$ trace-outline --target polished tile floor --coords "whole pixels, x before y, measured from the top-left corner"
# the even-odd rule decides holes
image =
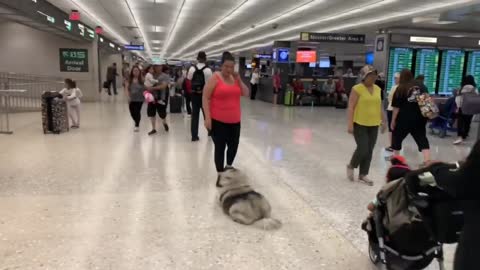
[[[371,174],[376,183],[373,188],[345,180],[344,169],[354,147],[353,139],[346,132],[345,111],[331,108],[287,108],[259,102],[244,101],[241,143],[235,166],[246,171],[253,180],[254,186],[268,197],[273,207],[273,212],[284,224],[280,231],[268,232],[235,224],[223,215],[215,200],[215,174],[211,144],[202,128],[200,142],[191,144],[189,136],[189,119],[179,115],[170,115],[171,131],[148,138],[149,123],[144,116],[140,133],[134,133],[127,106],[120,100],[106,100],[96,103],[84,104],[82,111],[82,128],[60,135],[42,135],[39,112],[13,115],[14,136],[0,136],[0,269],[291,269],[373,269],[367,255],[365,234],[359,228],[367,212],[365,208],[382,184],[386,168],[385,154],[380,147],[386,145],[386,134],[379,139]],[[453,147],[450,138],[444,139],[432,138],[434,157],[445,160],[458,160],[468,154],[469,146]],[[407,141],[405,154],[413,165],[422,162],[411,139]],[[454,247],[448,247],[448,261]]]

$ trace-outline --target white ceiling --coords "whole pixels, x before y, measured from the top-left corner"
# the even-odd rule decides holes
[[[128,43],[137,40],[146,44],[148,56],[167,58],[192,59],[198,50],[206,50],[209,56],[219,55],[222,51],[227,50],[238,53],[271,45],[274,40],[293,40],[298,39],[300,31],[323,32],[351,32],[373,34],[376,29],[390,26],[401,27],[416,27],[438,29],[449,29],[457,31],[480,32],[479,28],[473,30],[470,23],[463,24],[441,25],[435,24],[435,20],[429,20],[416,24],[412,24],[412,18],[417,17],[444,13],[451,10],[460,10],[465,7],[480,3],[480,0],[47,0],[51,3],[68,12],[72,9],[79,9],[82,14],[82,20],[91,26],[101,25],[109,37],[120,43]],[[457,13],[455,19],[460,21],[462,14]],[[153,32],[155,25],[160,32]],[[158,40],[161,44],[153,44],[154,40]],[[439,20],[444,20],[442,16]]]

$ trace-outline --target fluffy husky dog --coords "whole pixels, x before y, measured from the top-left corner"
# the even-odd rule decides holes
[[[246,225],[253,225],[260,228],[268,230],[277,229],[281,227],[281,222],[275,219],[271,218],[271,206],[264,196],[254,191],[248,183],[248,177],[238,169],[229,169],[220,174],[217,184],[219,188],[219,201],[224,213],[228,215],[236,222]]]

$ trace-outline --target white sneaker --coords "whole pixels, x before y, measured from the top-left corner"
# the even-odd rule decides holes
[[[134,130],[134,132],[139,132],[139,128],[137,127],[135,127]]]
[[[461,138],[457,139],[456,142],[455,140],[453,144],[456,145],[462,144],[464,140]]]

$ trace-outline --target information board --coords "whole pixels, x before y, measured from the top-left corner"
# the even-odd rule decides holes
[[[390,51],[388,70],[387,91],[391,91],[390,90],[394,84],[395,73],[400,72],[404,69],[410,69],[410,71],[412,67],[413,55],[413,49],[409,48],[391,48]]]
[[[437,81],[439,61],[439,51],[436,49],[418,49],[417,51],[415,67],[415,77],[419,75],[424,75],[425,79],[424,83],[428,89],[429,93],[435,93],[437,86]]]
[[[88,49],[79,49],[63,48],[59,48],[60,56],[60,72],[88,72]]]
[[[455,89],[459,88],[461,84],[462,80],[465,61],[465,52],[462,50],[445,50],[442,54],[442,58],[440,76],[440,82],[438,94],[443,95],[451,95]]]
[[[476,84],[480,83],[480,51],[471,51],[473,52],[469,52],[467,67],[467,75],[471,75],[474,76],[475,80],[478,83]]]

